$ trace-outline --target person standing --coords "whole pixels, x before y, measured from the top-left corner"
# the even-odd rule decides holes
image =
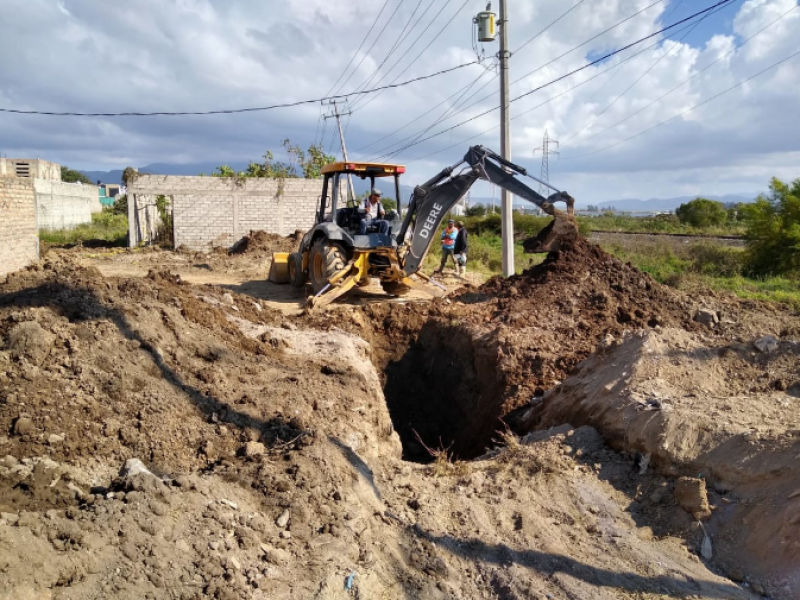
[[[458,266],[455,261],[454,254],[455,242],[458,235],[458,230],[455,226],[455,221],[451,218],[448,222],[447,228],[443,231],[441,236],[442,244],[442,257],[440,267],[435,273],[442,273],[448,258],[452,258],[454,265],[458,272]]]
[[[463,221],[459,221],[455,224],[458,231],[454,246],[454,257],[456,264],[457,273],[462,276],[466,275],[466,269],[468,246],[468,233]]]

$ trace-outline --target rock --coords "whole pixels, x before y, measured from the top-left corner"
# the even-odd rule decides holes
[[[65,436],[61,435],[54,434],[50,434],[48,437],[48,444],[52,445],[56,444],[61,443],[65,440]]]
[[[245,444],[239,451],[240,455],[247,457],[259,456],[266,453],[266,447],[264,444],[254,441],[250,441]]]
[[[12,526],[16,524],[19,520],[19,516],[17,514],[13,513],[0,512],[0,521]]]
[[[711,510],[708,501],[705,481],[701,479],[688,477],[681,477],[676,483],[674,493],[675,499],[682,508],[699,520],[707,519],[711,514]]]
[[[719,321],[718,317],[715,311],[707,309],[699,309],[695,314],[693,318],[694,321],[705,325],[712,328],[716,326]]]
[[[262,312],[262,308],[260,304],[256,302],[254,302],[252,303],[257,312]]]
[[[49,354],[55,340],[55,336],[43,329],[39,323],[34,321],[28,321],[17,324],[8,333],[8,348],[13,358],[18,360],[25,359],[37,366],[41,365]]]
[[[33,433],[35,429],[32,419],[26,416],[21,416],[16,419],[13,428],[13,433],[18,436],[29,435]]]
[[[276,520],[277,527],[284,528],[288,525],[290,518],[290,513],[287,508]]]
[[[234,300],[233,296],[229,293],[225,293],[222,297],[223,302],[232,305],[234,304]]]
[[[133,476],[142,474],[156,477],[150,470],[145,467],[141,460],[134,458],[128,460],[119,472],[120,477],[127,478]]]
[[[241,564],[239,560],[235,557],[234,558],[233,556],[229,558],[229,561],[232,567],[237,570],[241,570]]]
[[[273,547],[266,544],[261,544],[260,547],[267,561],[274,564],[288,564],[291,560],[291,554],[285,550]]]
[[[753,581],[752,583],[751,581],[751,589],[757,594],[761,596],[765,596],[767,594],[766,593],[765,589],[761,583],[757,581]]]
[[[238,510],[238,505],[235,503],[229,500],[225,499],[220,499],[219,502],[221,504],[229,507],[235,510]]]
[[[755,341],[753,344],[757,350],[758,350],[762,353],[770,353],[778,348],[778,341],[775,337],[771,335],[767,335]]]
[[[744,575],[742,571],[738,569],[731,569],[728,573],[728,578],[735,582],[740,583],[744,581]]]
[[[291,534],[289,531],[285,530],[280,533],[280,537],[284,539],[289,539],[291,538]]]

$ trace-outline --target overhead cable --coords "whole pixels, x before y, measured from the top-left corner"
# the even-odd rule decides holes
[[[282,108],[296,107],[301,105],[317,103],[324,100],[345,99],[350,97],[371,94],[387,89],[399,88],[420,81],[429,79],[461,69],[478,63],[478,61],[471,61],[426,75],[417,77],[398,83],[394,83],[366,90],[319,98],[282,103],[259,107],[202,111],[185,111],[171,112],[167,111],[147,112],[90,113],[86,112],[61,112],[0,108],[0,113],[31,115],[60,116],[99,117],[140,117],[163,116],[198,116],[247,113],[265,111]]]
[[[639,137],[684,115],[700,107],[705,105],[773,69],[788,61],[798,55],[800,55],[800,50],[798,50],[788,56],[774,63],[751,76],[738,82],[737,83],[691,107],[673,116],[629,137],[599,149],[577,156],[568,158],[574,160],[584,158],[608,150]],[[568,159],[565,156],[564,160]]]
[[[329,90],[326,95],[330,95],[341,79],[347,71],[366,42],[380,18],[388,4],[389,0],[385,0],[385,1],[367,33],[354,53],[347,65]]]
[[[643,42],[708,12],[734,0],[721,0],[715,4],[685,18],[602,56],[584,65],[535,88],[513,98],[508,102],[512,103],[557,83],[571,76]],[[407,145],[385,156],[395,155],[413,146],[444,134],[499,109],[498,105],[445,129]]]

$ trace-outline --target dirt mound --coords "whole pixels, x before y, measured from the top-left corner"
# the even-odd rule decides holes
[[[280,236],[280,235],[263,231],[251,231],[235,244],[230,251],[231,254],[257,254],[261,255],[276,252],[292,252],[297,250],[299,241],[303,234],[300,230],[289,236]]]

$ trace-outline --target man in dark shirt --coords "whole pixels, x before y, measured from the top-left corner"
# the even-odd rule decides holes
[[[468,245],[468,233],[462,220],[455,224],[458,229],[458,233],[453,251],[456,262],[456,267],[458,275],[466,275],[466,268]]]

